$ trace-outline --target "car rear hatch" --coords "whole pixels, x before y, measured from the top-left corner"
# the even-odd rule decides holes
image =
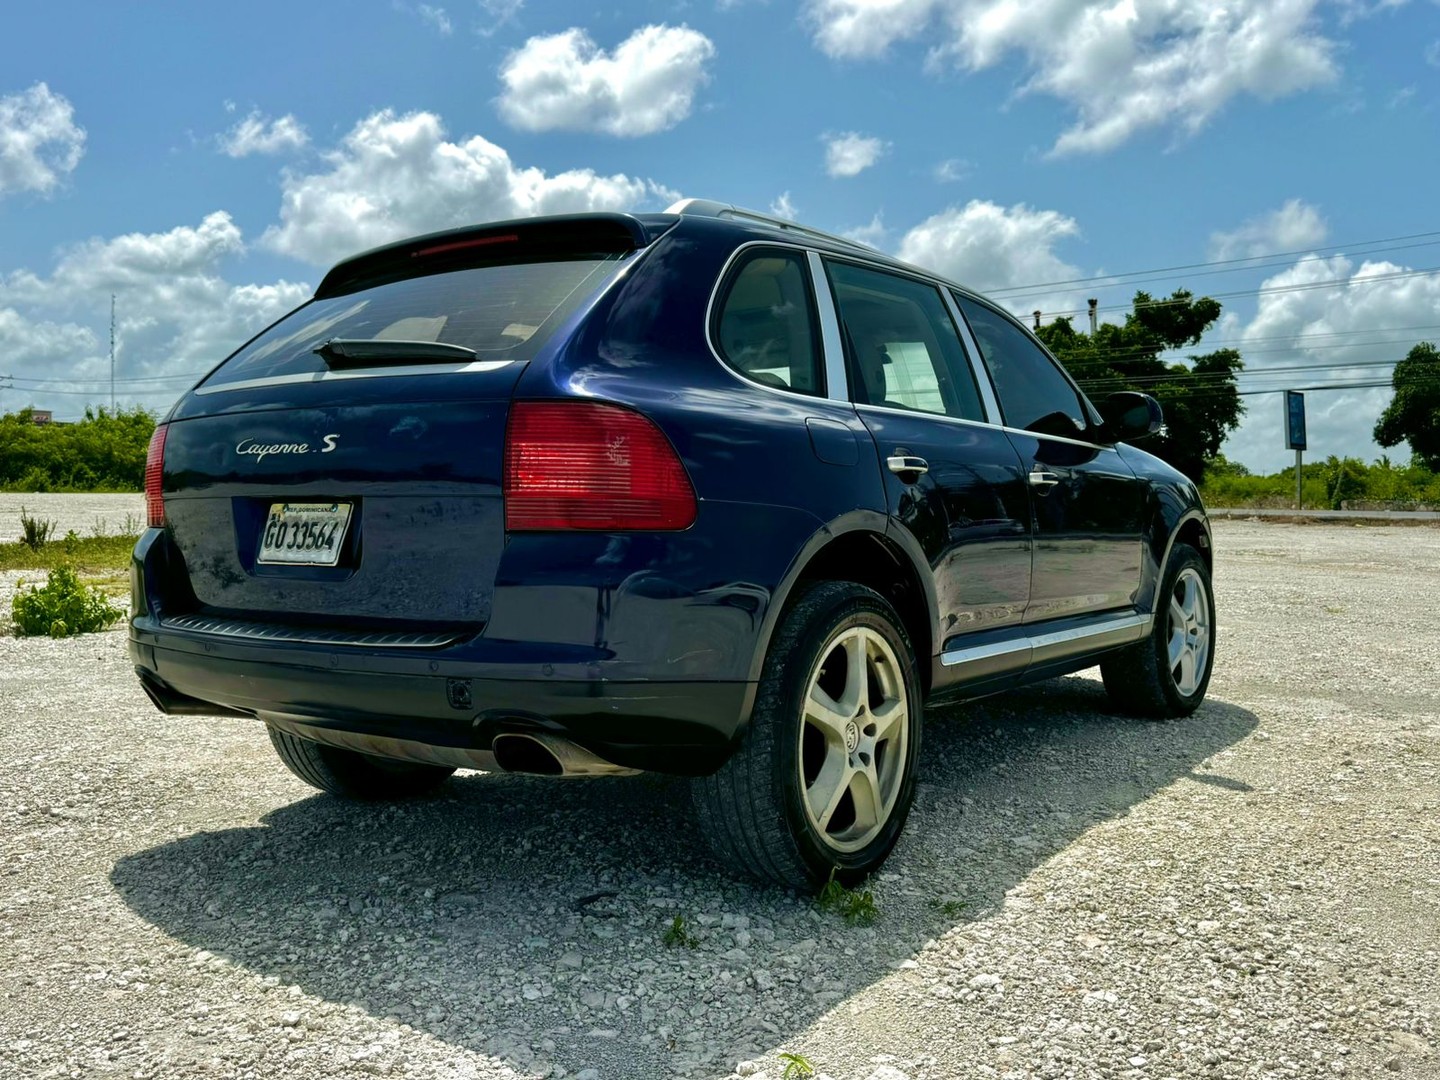
[[[505,535],[500,483],[510,396],[527,363],[563,346],[598,297],[667,222],[616,215],[582,215],[571,218],[509,223],[424,237],[358,256],[332,269],[309,302],[243,346],[180,402],[163,431],[161,483],[165,521],[177,554],[158,598],[167,626],[253,638],[394,646],[436,644],[484,627]]]

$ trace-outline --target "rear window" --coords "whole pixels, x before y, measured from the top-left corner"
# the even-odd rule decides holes
[[[763,250],[750,255],[732,275],[716,321],[715,338],[720,353],[729,365],[756,382],[776,388],[818,396],[824,393],[813,306],[805,257],[797,252]]]
[[[475,349],[478,361],[525,361],[533,357],[564,319],[599,291],[622,256],[590,255],[579,258],[482,266],[389,282],[364,290],[313,301],[296,310],[233,355],[206,382],[206,386],[325,371],[328,366],[313,350],[329,339],[436,341]]]

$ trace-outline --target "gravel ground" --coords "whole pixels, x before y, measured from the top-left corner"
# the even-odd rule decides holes
[[[55,540],[72,529],[82,537],[93,536],[99,530],[112,535],[128,531],[135,534],[143,526],[145,515],[144,494],[52,494],[44,493],[0,494],[0,542],[13,542],[22,536],[20,520],[22,508],[32,517],[56,521]]]
[[[1185,722],[1154,724],[1111,717],[1096,679],[1077,676],[930,717],[922,786],[908,832],[873,889],[878,922],[858,928],[796,896],[735,881],[710,862],[697,838],[683,783],[657,777],[563,782],[468,773],[432,800],[396,807],[346,805],[310,792],[277,764],[258,725],[238,720],[164,719],[149,706],[127,668],[122,631],[64,641],[0,638],[0,792],[0,1076],[501,1078],[782,1076],[781,1052],[801,1053],[832,1078],[1440,1076],[1435,1025],[1440,1014],[1440,645],[1433,598],[1440,592],[1440,530],[1218,523],[1219,664],[1206,707]],[[682,917],[694,947],[663,943],[674,917]],[[7,607],[14,574],[0,580],[0,606]]]

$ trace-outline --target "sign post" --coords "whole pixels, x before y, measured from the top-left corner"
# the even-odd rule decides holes
[[[1296,510],[1302,509],[1302,455],[1307,446],[1306,437],[1304,393],[1297,391],[1285,391],[1285,407],[1287,447],[1295,450],[1296,454],[1295,474],[1296,478]]]

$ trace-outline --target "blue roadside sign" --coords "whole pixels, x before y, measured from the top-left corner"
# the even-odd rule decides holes
[[[1296,391],[1285,391],[1287,448],[1301,450],[1307,449],[1306,436],[1304,393]]]

